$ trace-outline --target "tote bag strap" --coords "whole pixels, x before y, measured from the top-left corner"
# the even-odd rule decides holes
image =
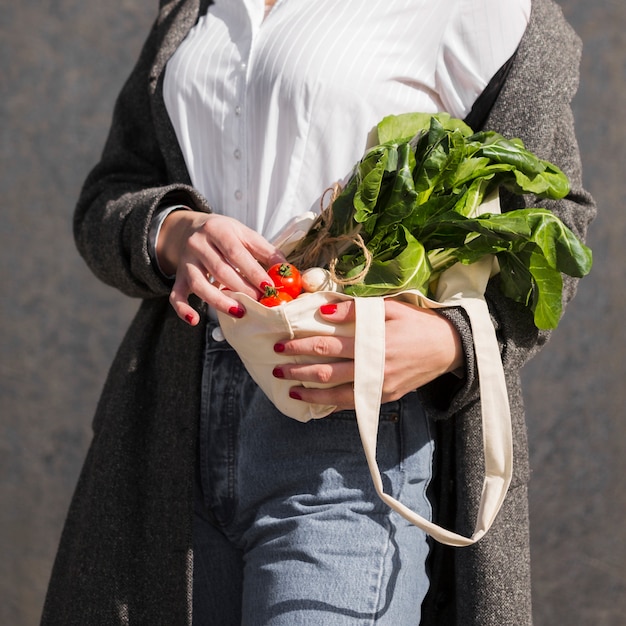
[[[512,434],[509,403],[500,353],[486,303],[481,297],[456,298],[453,304],[464,307],[471,322],[478,372],[481,401],[485,472],[480,504],[474,531],[471,537],[466,537],[439,526],[419,515],[385,492],[376,458],[377,435],[382,394],[385,358],[385,306],[383,298],[375,297],[355,298],[356,321],[355,326],[355,372],[354,391],[357,422],[368,465],[376,491],[382,500],[406,519],[442,543],[454,546],[468,546],[479,540],[490,528],[505,498],[512,475]]]

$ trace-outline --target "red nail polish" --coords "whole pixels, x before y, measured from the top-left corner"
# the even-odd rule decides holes
[[[192,324],[194,320],[194,315],[192,314],[188,314],[185,316],[185,320],[188,324]]]
[[[285,347],[284,344],[280,343],[276,343],[274,346],[274,351],[278,353],[282,353],[285,351]]]
[[[236,306],[234,306],[229,309],[229,314],[234,317],[239,318],[239,319],[243,317],[245,313],[245,311],[242,307]]]
[[[283,370],[279,367],[275,367],[272,372],[274,377],[279,379],[283,379],[285,378]]]
[[[320,307],[320,312],[325,315],[330,315],[334,314],[337,310],[337,305],[335,304],[325,304]]]
[[[260,285],[260,290],[261,292],[265,292],[266,288],[273,287],[273,286],[270,282],[266,281],[263,281]]]
[[[289,395],[289,397],[295,400],[302,400],[302,398],[300,394],[296,391],[294,390],[290,390]]]

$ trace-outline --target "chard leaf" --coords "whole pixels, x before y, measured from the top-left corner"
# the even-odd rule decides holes
[[[348,182],[332,203],[332,219],[330,227],[330,234],[335,237],[350,232],[354,229],[354,198],[358,185],[357,175],[354,175],[349,178]]]
[[[381,226],[385,226],[397,223],[407,218],[414,209],[417,196],[414,186],[412,172],[415,165],[415,157],[407,142],[399,145],[397,150],[398,166],[389,195],[385,203],[385,209],[380,215],[377,223]]]
[[[532,250],[529,262],[529,269],[534,281],[533,301],[530,308],[534,313],[534,322],[538,329],[553,329],[557,327],[562,313],[562,277],[560,272],[549,265],[542,253]]]
[[[546,330],[557,328],[562,312],[562,277],[560,272],[549,266],[543,254],[532,245],[516,254],[509,253],[498,255],[503,293],[508,297],[529,307],[534,314],[534,322],[537,328]]]
[[[492,185],[502,184],[502,182],[513,178],[514,166],[508,164],[496,163],[491,163],[480,158],[472,158],[473,166],[469,165],[466,159],[461,163],[455,178],[450,185],[454,188],[470,184],[474,181],[483,178],[488,178],[493,181]]]
[[[415,207],[414,211],[409,215],[403,223],[414,235],[418,239],[422,240],[423,234],[423,230],[427,228],[429,224],[438,221],[439,217],[453,210],[456,204],[459,200],[459,195],[451,194],[446,195],[434,195],[420,205]]]
[[[501,186],[517,194],[531,193],[538,197],[563,198],[569,191],[568,179],[559,168],[529,152],[520,139],[508,139],[492,131],[474,133],[464,123],[445,114],[412,113],[384,118],[377,127],[380,144],[366,153],[332,206],[331,237],[352,236],[359,231],[374,259],[362,283],[345,287],[346,292],[362,296],[389,294],[414,287],[424,293],[435,274],[456,262],[470,264],[489,254],[497,255],[501,270],[501,286],[505,295],[531,308],[538,328],[555,328],[561,314],[562,273],[581,278],[591,270],[592,252],[552,213],[544,209],[524,209],[498,214],[476,215],[486,195]],[[337,267],[338,274],[348,277],[359,275],[364,266],[364,252],[355,245],[342,252]],[[326,232],[319,224],[304,240],[305,245],[314,245]]]
[[[416,158],[417,166],[413,175],[415,182],[415,187],[418,192],[418,205],[429,199],[432,194],[443,189],[449,181],[455,179],[458,167],[464,156],[464,145],[461,135],[456,133],[449,135],[436,133],[437,129],[430,129],[428,149],[424,151],[423,156],[419,154],[420,146],[418,145],[416,152]]]
[[[569,191],[569,182],[564,173],[555,165],[539,158],[525,148],[523,143],[518,139],[509,140],[492,131],[484,131],[475,135],[468,140],[469,144],[468,149],[474,158],[479,157],[487,157],[491,163],[511,166],[512,176],[502,183],[507,186],[515,193],[533,193],[541,197],[547,197],[557,199],[564,197]]]
[[[379,144],[400,139],[408,139],[429,128],[433,117],[437,119],[442,127],[448,130],[458,129],[462,132],[464,136],[469,136],[473,133],[472,129],[459,119],[452,118],[449,114],[441,112],[435,115],[427,113],[415,112],[389,116],[380,121],[377,127]]]
[[[398,233],[398,239],[404,238],[405,244],[401,252],[390,259],[383,261],[375,258],[363,282],[358,284],[346,286],[344,290],[348,294],[356,296],[377,296],[395,293],[407,289],[417,289],[425,293],[432,274],[431,268],[424,247],[402,226]]]
[[[518,170],[514,170],[514,184],[511,179],[502,182],[509,189],[516,194],[533,193],[539,197],[546,198],[559,199],[566,196],[569,191],[569,184],[564,174],[554,166],[533,177],[529,177],[523,172]]]
[[[509,164],[529,175],[533,175],[541,174],[545,169],[544,163],[537,157],[525,149],[521,141],[515,139],[509,140],[498,134],[493,131],[486,131],[475,134],[469,141],[477,148],[474,156],[483,156],[488,158],[492,162]],[[472,139],[478,140],[477,144],[472,143]]]
[[[506,254],[498,254],[497,257],[500,270],[501,287],[504,294],[515,301],[521,303],[526,306],[531,306],[533,295],[533,282],[532,275],[528,267],[529,260],[528,255],[520,255],[512,253]]]
[[[528,208],[516,210],[501,214],[487,214],[478,218],[458,223],[462,227],[489,237],[499,237],[518,242],[517,247],[521,249],[526,242],[532,243],[540,249],[550,267],[571,276],[582,277],[590,271],[592,263],[592,255],[590,249],[581,242],[568,227],[551,212],[545,209]]]
[[[386,171],[390,156],[390,152],[396,149],[388,146],[379,146],[375,149],[371,150],[361,162],[357,171],[358,176],[357,183],[357,188],[354,197],[354,206],[356,210],[354,216],[355,221],[360,223],[365,222],[372,213],[378,199],[383,178]]]
[[[469,181],[482,176],[488,175],[491,173],[489,168],[490,162],[487,157],[479,157],[469,156],[466,152],[466,158],[462,160],[457,169],[456,177],[452,183],[453,187],[463,186]]]
[[[488,214],[479,218],[469,219],[449,213],[444,220],[440,220],[430,239],[447,249],[447,259],[451,256],[464,263],[472,263],[487,254],[497,254],[500,264],[503,292],[509,297],[530,307],[534,314],[535,325],[541,329],[555,328],[560,319],[562,308],[561,298],[562,286],[561,272],[580,277],[589,272],[591,267],[591,253],[558,218],[545,209],[523,209],[503,214]],[[429,257],[435,270],[446,269],[437,261],[440,252]],[[464,229],[467,233],[465,243],[454,246],[454,240]]]
[[[464,193],[459,197],[454,206],[454,211],[466,217],[476,215],[479,208],[485,196],[490,189],[492,176],[488,176],[475,179]]]
[[[592,263],[592,254],[590,249],[579,241],[573,232],[550,211],[543,209],[521,209],[512,213],[521,213],[526,216],[531,232],[531,241],[539,247],[551,268],[575,277],[582,277],[590,271]]]

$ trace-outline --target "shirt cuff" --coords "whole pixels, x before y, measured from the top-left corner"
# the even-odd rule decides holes
[[[167,279],[174,279],[176,275],[169,275],[165,274],[159,264],[156,251],[158,239],[163,222],[173,211],[180,210],[191,210],[190,207],[183,205],[174,205],[161,209],[155,213],[150,224],[148,236],[148,250],[149,256],[154,267]]]

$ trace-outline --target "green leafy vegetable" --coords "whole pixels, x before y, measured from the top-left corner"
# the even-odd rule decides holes
[[[301,268],[332,265],[333,271],[345,284],[345,291],[358,296],[387,295],[407,289],[417,289],[426,294],[440,273],[455,263],[472,263],[488,255],[495,255],[499,262],[502,289],[505,295],[531,308],[536,326],[542,329],[555,328],[561,316],[562,273],[581,278],[591,270],[592,252],[550,211],[538,208],[514,210],[503,214],[493,213],[478,214],[484,199],[501,187],[517,194],[533,194],[540,198],[561,199],[569,192],[568,179],[559,168],[529,152],[519,139],[507,139],[492,131],[473,132],[466,124],[445,114],[411,113],[383,118],[378,127],[379,144],[370,149],[355,167],[351,177],[290,257]]]

